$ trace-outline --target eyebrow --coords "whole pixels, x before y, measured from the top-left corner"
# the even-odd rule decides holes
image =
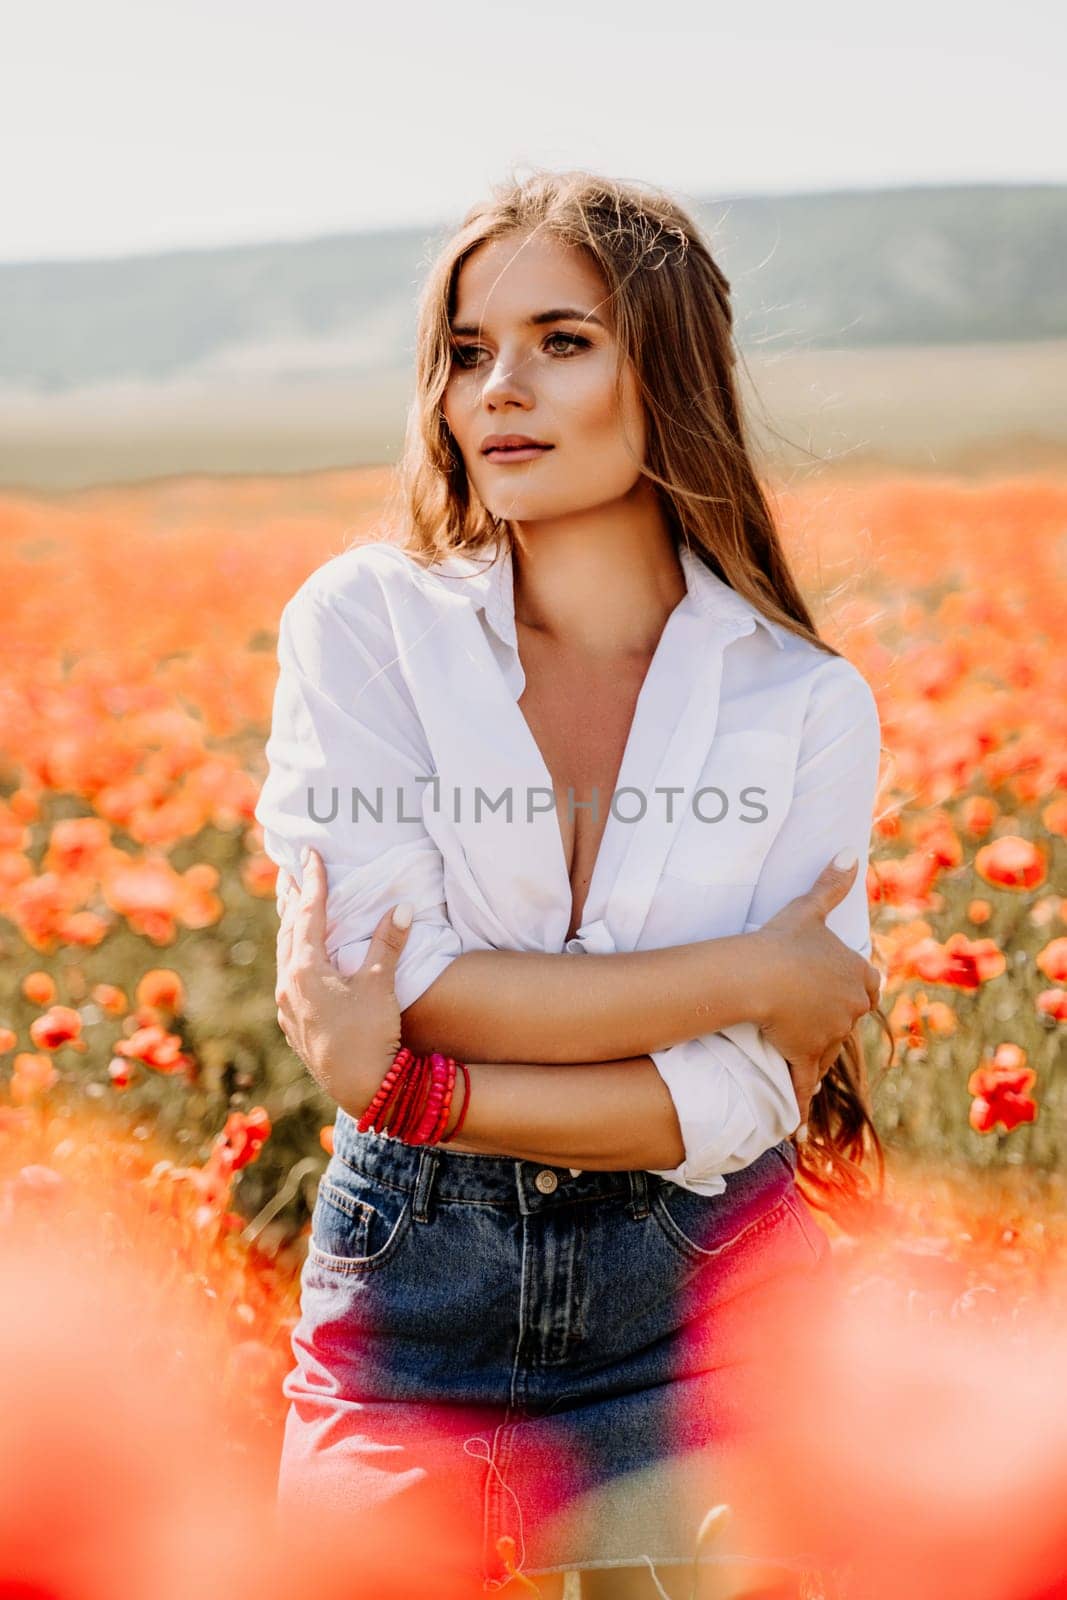
[[[536,326],[559,321],[569,320],[593,323],[602,328],[606,325],[593,313],[571,308],[555,308],[531,315],[527,320],[527,325]],[[452,324],[451,331],[454,336],[475,336],[482,330],[478,326],[467,324]]]

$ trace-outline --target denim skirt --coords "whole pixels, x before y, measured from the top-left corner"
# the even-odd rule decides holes
[[[746,1434],[773,1393],[773,1365],[790,1359],[780,1291],[819,1295],[833,1269],[829,1243],[796,1186],[796,1151],[786,1140],[726,1179],[726,1193],[709,1198],[645,1171],[584,1171],[406,1144],[385,1134],[360,1134],[352,1117],[338,1110],[331,1158],[319,1185],[301,1280],[300,1317],[291,1337],[295,1364],[283,1382],[288,1405],[277,1484],[278,1510],[299,1519],[303,1511],[335,1512],[354,1537],[362,1519],[390,1518],[406,1550],[441,1516],[477,1592],[496,1590],[508,1579],[498,1540],[510,1534],[513,1568],[525,1573],[690,1563],[703,1515],[716,1502],[715,1455]],[[714,1559],[755,1559],[716,1540]],[[435,1555],[425,1550],[427,1593],[432,1592]],[[782,1551],[774,1559],[803,1566],[803,1552]]]

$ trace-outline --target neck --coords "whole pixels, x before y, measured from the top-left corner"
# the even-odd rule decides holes
[[[516,627],[535,630],[544,640],[592,658],[652,654],[668,617],[687,593],[685,579],[667,522],[652,493],[637,504],[628,499],[564,518],[511,524],[513,539],[513,582]]]

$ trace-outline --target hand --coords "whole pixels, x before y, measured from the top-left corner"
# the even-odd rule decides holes
[[[842,869],[829,862],[808,892],[793,899],[753,935],[760,942],[767,975],[768,1015],[760,1025],[765,1036],[788,1061],[803,1125],[808,1117],[811,1100],[857,1020],[879,1002],[882,978],[880,970],[825,927],[824,918],[851,889],[859,862]]]
[[[406,902],[385,912],[373,932],[370,947],[361,969],[344,979],[325,953],[327,873],[317,852],[311,851],[304,869],[302,891],[298,891],[287,874],[278,874],[277,899],[281,921],[277,944],[277,981],[275,994],[279,1026],[291,1046],[326,1093],[357,1119],[369,1104],[401,1044],[401,1014],[395,991],[395,971],[410,929],[410,908]],[[393,919],[397,909],[408,910],[408,926],[398,926]]]

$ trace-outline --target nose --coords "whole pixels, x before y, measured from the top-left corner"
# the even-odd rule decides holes
[[[501,352],[486,377],[482,393],[483,401],[491,411],[507,405],[529,407],[532,398],[529,387],[515,374],[519,364],[517,359],[507,359]]]

